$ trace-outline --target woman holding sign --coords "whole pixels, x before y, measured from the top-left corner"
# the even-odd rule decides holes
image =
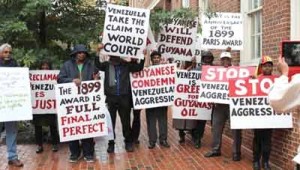
[[[33,115],[33,122],[35,129],[35,138],[37,146],[36,153],[42,153],[43,151],[43,137],[42,126],[46,126],[44,125],[50,126],[51,138],[52,138],[51,143],[52,141],[52,150],[53,152],[57,152],[58,150],[58,146],[57,146],[59,138],[58,134],[57,125],[57,119],[56,114],[44,114],[42,115]],[[42,61],[39,67],[40,70],[52,70],[52,66],[50,62],[48,61]]]

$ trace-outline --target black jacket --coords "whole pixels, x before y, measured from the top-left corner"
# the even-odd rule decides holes
[[[120,87],[119,92],[121,93],[118,95],[131,95],[131,89],[129,73],[134,72],[138,72],[142,70],[144,66],[144,60],[141,60],[141,62],[139,64],[130,62],[129,63],[125,62],[120,62],[122,63],[118,66],[121,66],[120,83]],[[96,58],[95,62],[95,66],[100,70],[105,72],[105,84],[104,82],[105,90],[105,95],[116,95],[117,93],[117,87],[115,86],[109,86],[109,68],[110,62],[105,62],[101,63],[99,62],[99,58]]]
[[[93,80],[93,74],[97,72],[97,70],[94,65],[94,62],[86,58],[84,63],[83,64],[82,72],[81,77],[77,66],[77,64],[74,57],[71,58],[71,59],[65,62],[60,70],[57,81],[59,84],[64,83],[69,83],[73,81],[73,79],[79,78],[78,79],[82,78],[81,79],[81,81],[86,81]]]
[[[2,60],[4,59],[0,58],[0,67],[18,67],[18,65],[16,61],[17,60],[12,59],[6,60]]]

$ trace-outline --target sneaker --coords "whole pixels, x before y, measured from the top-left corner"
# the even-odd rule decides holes
[[[84,157],[84,160],[88,163],[93,163],[94,161],[94,157],[92,155],[88,155]]]
[[[81,157],[79,153],[79,155],[71,154],[69,158],[69,162],[74,163],[76,163]]]
[[[42,153],[43,151],[43,147],[40,145],[39,144],[36,150],[37,155],[38,153]]]
[[[8,164],[16,167],[22,167],[23,165],[23,163],[18,159],[14,159],[16,160],[10,160],[9,159]]]
[[[53,146],[52,144],[52,150],[53,152],[57,152],[58,151],[58,147],[55,143]]]
[[[125,146],[125,150],[128,152],[133,152],[133,144],[131,143],[126,143]]]

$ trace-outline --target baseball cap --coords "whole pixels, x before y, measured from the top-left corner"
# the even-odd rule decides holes
[[[222,52],[220,56],[220,60],[221,59],[226,57],[231,58],[231,54],[228,52]]]
[[[262,64],[268,63],[272,63],[273,64],[272,58],[269,56],[262,56],[261,63]]]

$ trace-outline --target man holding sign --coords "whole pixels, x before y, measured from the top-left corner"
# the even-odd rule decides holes
[[[221,156],[221,152],[222,136],[223,131],[226,121],[229,117],[230,113],[229,106],[228,104],[218,104],[220,103],[216,104],[215,105],[213,113],[212,130],[213,139],[212,150],[204,155],[206,156],[204,157],[210,157]],[[233,161],[240,161],[241,157],[241,130],[232,130],[233,134],[233,140],[234,138],[233,145]],[[231,54],[228,52],[222,52],[220,57],[221,61],[221,65],[226,68],[230,67],[231,65]]]
[[[80,86],[81,82],[96,79],[97,74],[96,76],[97,71],[94,66],[94,63],[87,58],[88,57],[88,53],[87,48],[83,45],[80,44],[75,46],[71,54],[71,59],[65,62],[60,71],[57,82],[60,84],[63,83],[68,83],[73,82],[78,86]],[[93,138],[85,138],[87,139],[82,139],[81,141],[83,152],[84,159],[88,162],[93,162],[94,160],[94,143]],[[74,140],[69,142],[69,147],[71,154],[69,160],[69,162],[76,162],[80,159],[81,153],[80,145],[79,144],[79,140]]]
[[[17,150],[17,146],[16,141],[18,129],[18,125],[16,121],[10,121],[8,122],[4,122],[5,127],[6,131],[6,141],[8,157],[8,164],[11,165],[18,167],[22,167],[23,165],[23,163],[18,159]],[[8,44],[4,44],[0,46],[0,67],[18,67],[18,65],[16,61],[11,57],[12,52],[12,48],[11,45]]]

